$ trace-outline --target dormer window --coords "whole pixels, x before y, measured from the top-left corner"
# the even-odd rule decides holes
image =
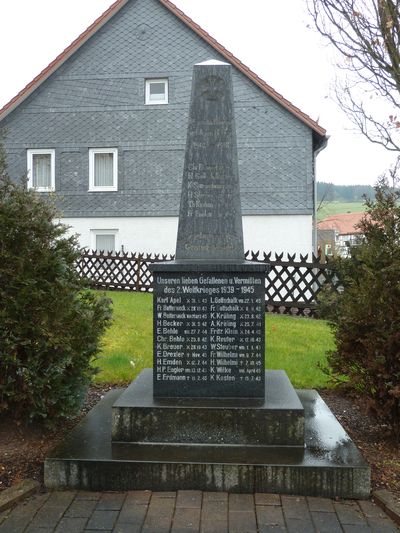
[[[146,105],[151,105],[168,104],[168,79],[147,79],[145,83],[145,101]]]
[[[27,151],[27,155],[28,187],[39,192],[49,192],[55,190],[55,151],[51,149],[31,149]]]

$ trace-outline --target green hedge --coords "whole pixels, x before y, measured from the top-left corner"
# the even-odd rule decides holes
[[[26,179],[15,185],[7,175],[4,153],[1,149],[0,158],[0,413],[11,413],[17,417],[27,419],[54,420],[72,415],[79,407],[85,389],[90,382],[93,372],[91,362],[100,348],[100,339],[111,319],[111,301],[104,296],[97,296],[85,290],[74,266],[79,254],[76,236],[68,236],[67,227],[57,222],[57,213],[52,199],[46,194],[39,194],[26,188]]]

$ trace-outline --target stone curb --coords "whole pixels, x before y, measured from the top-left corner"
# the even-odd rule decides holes
[[[394,497],[392,493],[387,490],[383,489],[381,490],[375,491],[372,493],[372,497],[376,504],[380,506],[388,515],[395,522],[400,526],[400,502]]]
[[[38,491],[40,487],[40,483],[36,481],[30,479],[26,479],[9,488],[4,490],[0,492],[0,512],[4,511],[20,501],[30,496]]]

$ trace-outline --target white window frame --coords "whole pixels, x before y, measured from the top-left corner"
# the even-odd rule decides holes
[[[55,191],[55,149],[27,149],[27,166],[28,184],[28,188],[33,189],[38,192],[48,192]],[[51,155],[51,182],[50,187],[33,187],[33,176],[32,172],[33,164],[33,155]]]
[[[164,105],[169,103],[169,82],[168,78],[162,78],[154,79],[150,78],[145,80],[145,105]],[[163,100],[150,100],[150,87],[152,83],[164,83],[165,91]]]
[[[90,229],[90,234],[91,250],[95,251],[97,250],[96,245],[96,239],[97,235],[114,235],[115,239],[115,252],[119,252],[119,237],[118,239],[119,230],[117,229]]]
[[[111,191],[118,191],[118,148],[93,148],[89,150],[89,191],[104,191],[102,192]],[[94,173],[95,165],[95,155],[102,153],[113,153],[113,185],[109,186],[95,186],[95,177]]]

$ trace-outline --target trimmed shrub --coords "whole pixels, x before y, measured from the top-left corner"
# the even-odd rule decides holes
[[[93,373],[91,362],[99,350],[101,337],[111,319],[111,306],[109,298],[96,295],[84,289],[83,282],[76,273],[75,265],[79,252],[76,236],[67,236],[68,227],[56,221],[58,215],[51,197],[26,189],[26,179],[15,185],[7,175],[4,152],[0,149],[0,414],[9,412],[22,419],[48,421],[71,416],[79,408]]]
[[[335,335],[336,349],[328,354],[329,369],[333,378],[339,381],[346,381],[347,385],[363,393],[370,408],[390,425],[398,439],[400,439],[400,218],[399,191],[389,186],[387,179],[383,178],[377,183],[375,200],[365,199],[366,212],[358,227],[364,236],[359,243],[351,248],[351,256],[347,258],[338,258],[331,262],[343,286],[343,290],[340,294],[333,290],[326,291],[322,298],[321,308],[323,316],[329,320]]]

